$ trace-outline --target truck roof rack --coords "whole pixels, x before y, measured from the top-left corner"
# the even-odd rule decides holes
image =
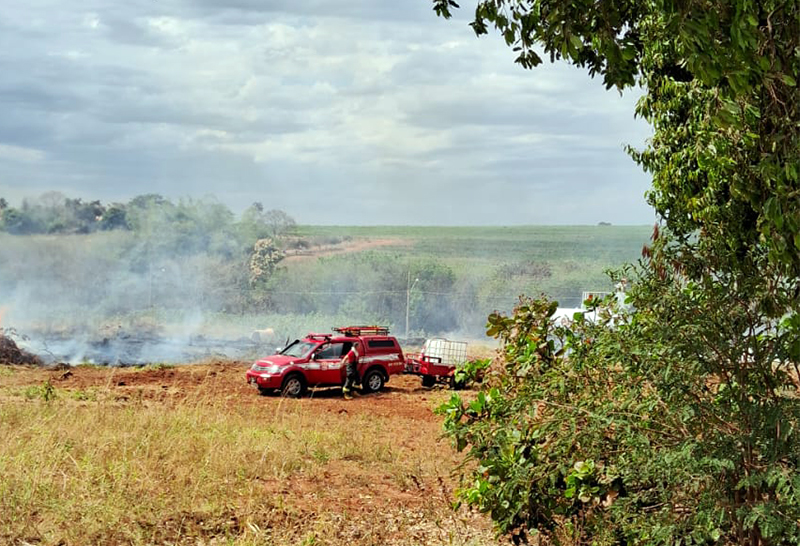
[[[376,335],[388,335],[389,331],[389,327],[385,327],[372,325],[373,326],[354,326],[338,327],[332,328],[333,331],[347,336]]]

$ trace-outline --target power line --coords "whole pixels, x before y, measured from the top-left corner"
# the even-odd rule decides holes
[[[224,292],[238,292],[238,293],[258,291],[270,296],[281,295],[325,295],[336,296],[359,295],[405,295],[406,291],[392,290],[335,290],[322,291],[316,290],[292,291],[284,290],[280,291],[249,288],[236,288],[227,287],[223,288],[217,288],[212,291],[219,293]],[[454,291],[447,292],[415,290],[413,293],[434,296],[444,296],[462,300],[467,299],[506,298],[518,299],[519,294],[511,295],[504,295],[498,294],[487,296],[469,296],[460,292]],[[537,291],[536,294],[545,293],[550,299],[581,299],[581,295],[576,295],[575,293],[565,294],[557,294],[545,291]]]

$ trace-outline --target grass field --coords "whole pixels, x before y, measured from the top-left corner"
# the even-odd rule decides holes
[[[344,402],[338,389],[321,390],[309,398],[294,400],[259,396],[243,382],[246,364],[219,362],[209,364],[118,369],[80,366],[66,371],[0,366],[0,543],[12,545],[277,545],[449,545],[478,546],[498,544],[486,519],[471,512],[450,510],[455,483],[451,473],[459,458],[440,437],[440,420],[431,410],[449,395],[446,391],[421,389],[417,377],[405,376],[391,380],[387,392]]]
[[[527,259],[563,261],[568,260],[596,259],[610,265],[635,260],[640,256],[641,245],[646,242],[652,230],[652,226],[522,226],[500,227],[425,227],[403,226],[298,226],[296,235],[308,237],[339,237],[383,239],[398,239],[406,242],[402,246],[390,248],[387,252],[400,251],[414,257],[428,256],[492,264]]]

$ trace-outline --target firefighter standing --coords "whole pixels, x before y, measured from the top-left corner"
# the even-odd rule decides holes
[[[346,372],[346,377],[343,389],[344,399],[352,399],[352,393],[355,385],[359,382],[358,373],[359,354],[358,349],[358,342],[354,342],[347,354],[343,357],[342,362],[345,366]]]

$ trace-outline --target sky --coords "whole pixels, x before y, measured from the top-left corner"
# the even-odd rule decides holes
[[[655,215],[644,199],[650,178],[624,153],[626,143],[641,149],[652,130],[633,114],[639,89],[620,94],[578,69],[560,63],[526,71],[514,64],[514,53],[496,36],[477,38],[468,25],[471,2],[464,2],[453,21],[435,17],[430,0],[30,0],[0,3],[0,193],[15,207],[25,198],[51,191],[86,200],[121,203],[143,193],[157,193],[174,200],[212,196],[238,212],[255,202],[285,211],[301,224],[412,225],[651,224]]]

